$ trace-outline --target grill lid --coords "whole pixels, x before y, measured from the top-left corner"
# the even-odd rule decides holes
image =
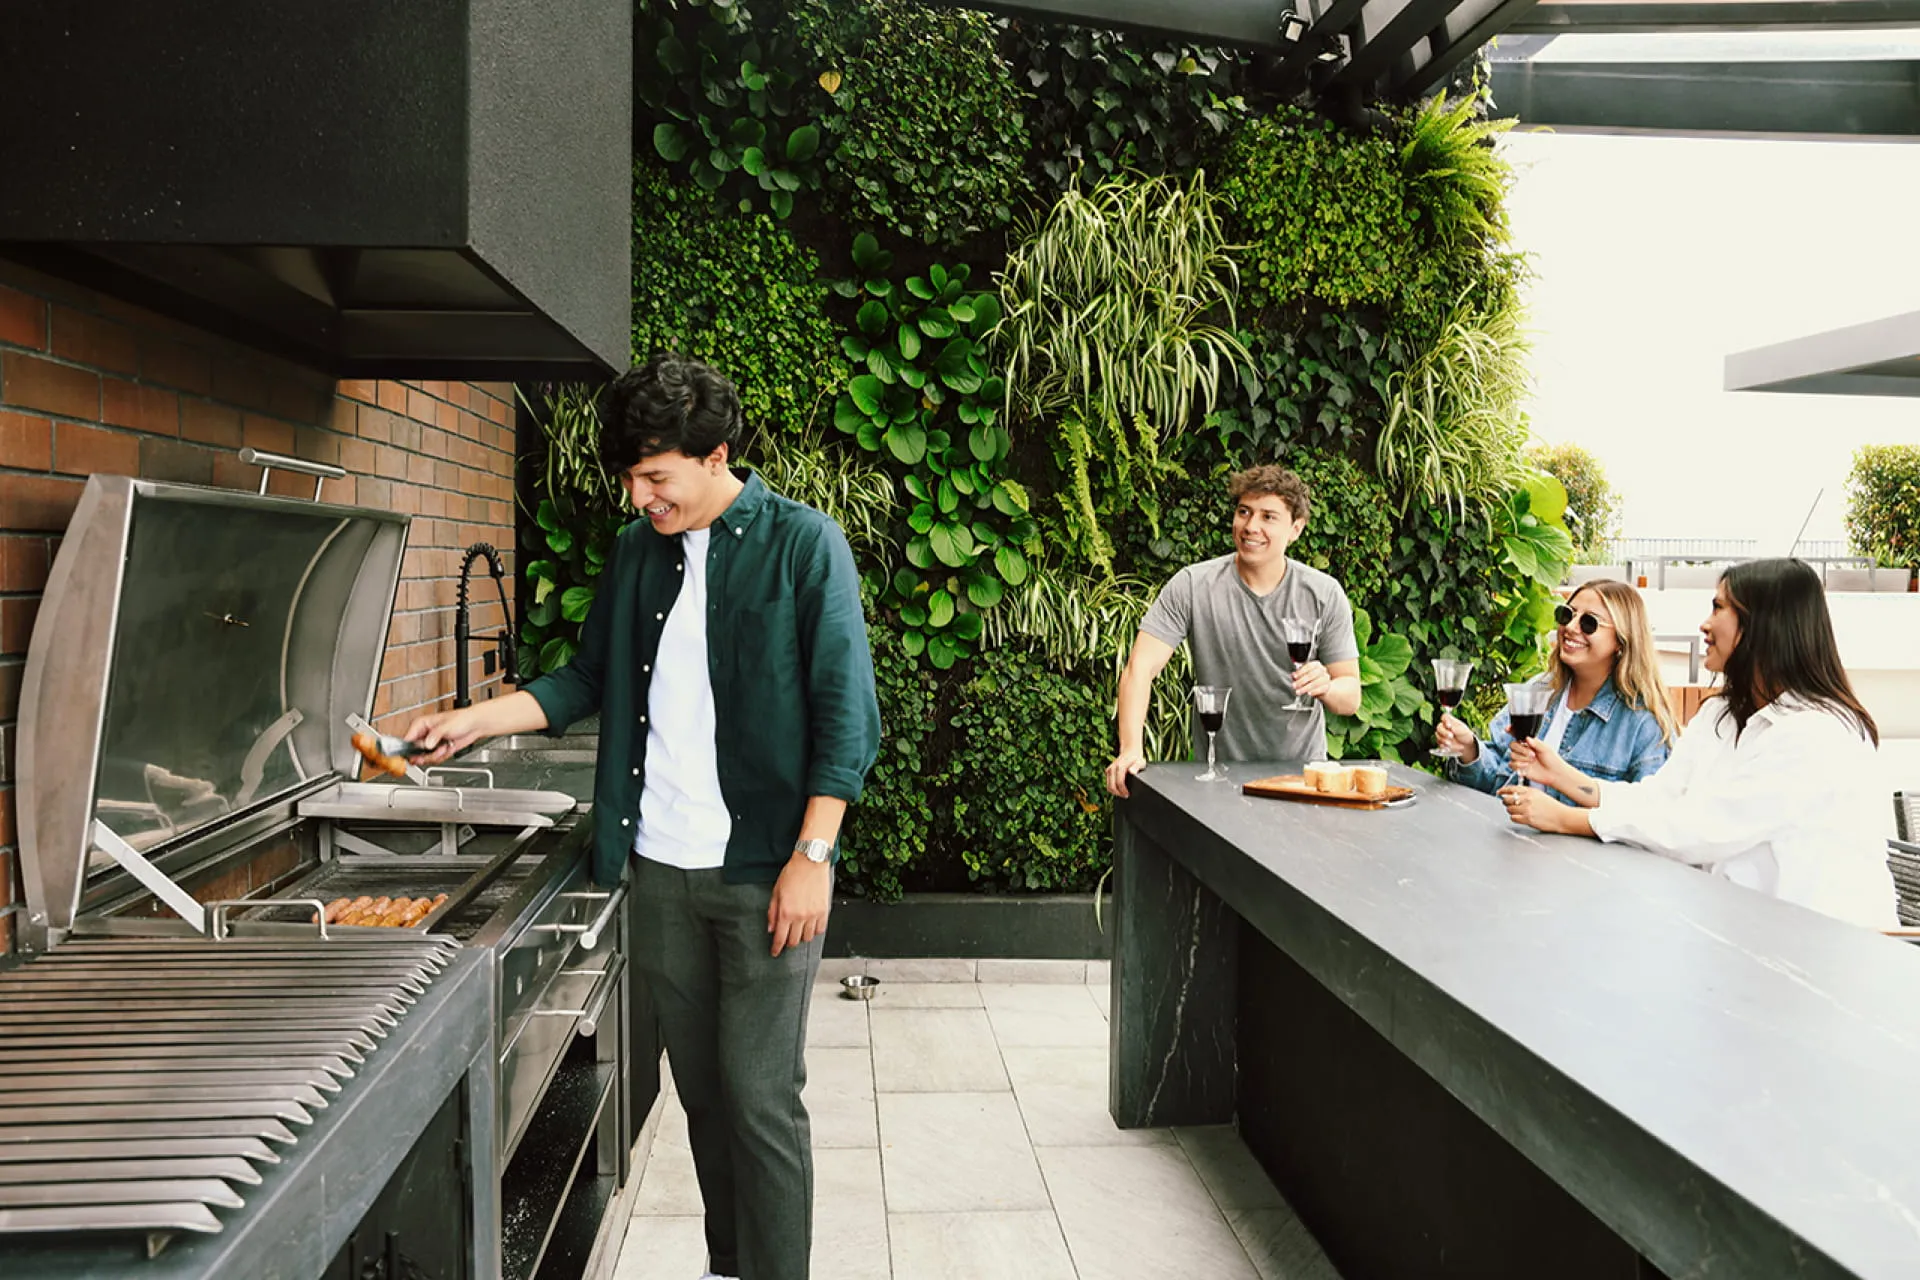
[[[56,559],[34,628],[22,689],[17,762],[27,944],[34,950],[71,930],[90,874],[112,864],[95,846],[94,819],[149,857],[223,820],[270,804],[315,778],[358,773],[345,716],[370,712],[410,518],[386,512],[96,474],[89,480]]]

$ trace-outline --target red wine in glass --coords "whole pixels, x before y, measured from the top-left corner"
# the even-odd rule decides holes
[[[1203,730],[1210,735],[1218,733],[1223,726],[1224,716],[1224,710],[1205,711],[1198,712]]]
[[[1537,736],[1540,729],[1543,715],[1535,713],[1523,713],[1510,715],[1510,728],[1512,740],[1517,743]]]
[[[1287,648],[1289,657],[1296,666],[1303,664],[1308,661],[1311,655],[1312,645],[1311,641],[1288,641]]]
[[[1436,691],[1436,698],[1443,709],[1451,711],[1457,707],[1463,698],[1464,688],[1441,688]]]

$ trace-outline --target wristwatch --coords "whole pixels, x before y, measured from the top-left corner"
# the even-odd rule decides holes
[[[810,862],[821,864],[829,862],[834,844],[827,839],[812,839],[798,842],[792,852],[804,855]]]

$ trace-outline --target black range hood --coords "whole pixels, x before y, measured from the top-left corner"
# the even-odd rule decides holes
[[[631,0],[327,0],[13,0],[0,27],[0,253],[341,377],[507,378],[596,377],[628,363],[631,211]]]

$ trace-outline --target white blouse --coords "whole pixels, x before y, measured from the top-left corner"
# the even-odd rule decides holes
[[[1589,811],[1593,832],[1604,841],[1627,843],[1707,870],[1733,882],[1876,930],[1898,927],[1895,891],[1887,860],[1885,801],[1873,743],[1839,715],[1788,697],[1755,712],[1736,744],[1734,720],[1717,697],[1701,708],[1658,773],[1637,783],[1603,782],[1598,807]]]

